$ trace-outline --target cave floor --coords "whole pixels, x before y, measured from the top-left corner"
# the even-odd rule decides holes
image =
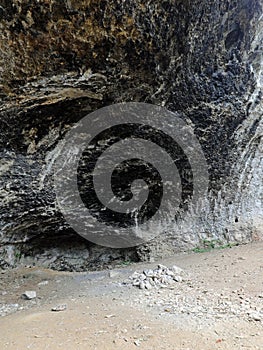
[[[212,350],[221,349],[263,349],[263,242],[256,242],[251,244],[203,253],[184,253],[171,258],[149,263],[137,263],[115,269],[96,272],[77,273],[61,272],[31,267],[8,270],[0,273],[0,319],[0,349],[126,349],[192,349]],[[161,288],[142,290],[131,285],[129,277],[135,270],[141,272],[147,268],[154,268],[160,263],[168,267],[176,265],[183,269],[183,281]],[[22,293],[32,290],[36,292],[36,298],[29,300],[21,298]],[[65,310],[55,312],[50,310],[55,307],[62,307],[66,304]]]

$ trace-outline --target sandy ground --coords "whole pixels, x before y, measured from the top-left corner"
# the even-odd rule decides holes
[[[109,271],[78,273],[65,273],[36,268],[27,268],[10,270],[0,274],[0,320],[0,349],[108,349],[168,349],[179,350],[256,349],[263,349],[263,243],[257,242],[252,244],[204,253],[181,254],[169,259],[147,264],[139,263]],[[185,271],[183,281],[162,289],[141,290],[131,285],[128,277],[135,271],[141,272],[146,268],[155,268],[159,262],[167,266],[177,265]],[[31,300],[24,300],[21,296],[27,289],[36,291],[37,297]],[[52,308],[66,303],[65,311],[51,311]]]

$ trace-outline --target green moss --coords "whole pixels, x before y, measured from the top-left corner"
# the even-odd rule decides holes
[[[197,247],[193,249],[193,252],[198,253],[210,252],[211,251],[215,249],[222,249],[231,248],[234,246],[240,245],[237,243],[233,243],[221,244],[223,243],[219,240],[209,240],[205,239],[202,241],[202,245]]]

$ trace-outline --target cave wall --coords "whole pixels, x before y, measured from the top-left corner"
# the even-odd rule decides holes
[[[108,263],[117,259],[142,259],[171,254],[179,250],[195,247],[205,239],[213,239],[221,242],[246,242],[262,238],[263,215],[262,210],[262,41],[262,0],[220,1],[156,1],[52,0],[15,1],[0,0],[0,126],[1,130],[0,145],[0,199],[0,249],[1,265],[6,266],[28,261],[32,255],[35,261],[50,267],[69,269],[82,269],[101,262]],[[90,112],[115,103],[131,101],[144,102],[163,106],[179,115],[194,128],[208,163],[210,184],[208,196],[203,204],[202,215],[196,216],[190,212],[176,228],[169,230],[148,244],[131,249],[116,250],[97,246],[82,239],[70,228],[57,207],[52,176],[52,165],[58,144],[72,125]]]

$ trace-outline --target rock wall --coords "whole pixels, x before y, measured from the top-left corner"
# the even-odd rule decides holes
[[[263,211],[262,206],[262,118],[263,4],[261,0],[219,1],[208,2],[203,0],[181,1],[72,0],[0,0],[0,125],[1,129],[0,148],[1,155],[0,166],[0,206],[0,265],[5,266],[34,261],[50,267],[79,270],[116,260],[141,259],[171,254],[179,250],[192,248],[202,243],[204,239],[214,240],[222,244],[226,242],[245,242],[262,238]],[[79,237],[68,225],[57,207],[52,178],[52,165],[56,155],[56,146],[71,126],[88,113],[111,104],[129,101],[145,102],[163,106],[177,113],[193,127],[206,157],[209,168],[210,184],[209,193],[203,205],[202,215],[197,217],[190,212],[180,224],[148,244],[131,249],[116,250],[97,246]]]

